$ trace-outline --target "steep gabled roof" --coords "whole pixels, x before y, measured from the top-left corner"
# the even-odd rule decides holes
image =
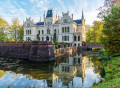
[[[47,13],[46,18],[54,16],[53,15],[53,10],[48,10]]]
[[[44,22],[39,22],[34,25],[40,26],[38,25],[44,25]]]
[[[82,24],[82,20],[80,19],[78,20],[72,20],[78,24]]]

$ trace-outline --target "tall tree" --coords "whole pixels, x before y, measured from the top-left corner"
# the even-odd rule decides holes
[[[104,35],[105,36],[101,38],[102,43],[104,46],[105,51],[109,54],[112,55],[120,55],[120,6],[118,7],[116,7],[112,8],[111,14],[109,14],[106,18],[105,16],[105,21],[103,29],[103,31],[102,31]]]
[[[103,28],[103,22],[101,21],[94,21],[93,23],[93,27],[90,27],[89,25],[88,29],[89,29],[86,34],[87,40],[88,43],[97,44],[99,43],[100,45],[100,37],[102,36],[102,32],[101,32]]]
[[[24,32],[23,27],[24,26],[20,25],[20,22],[18,18],[14,18],[13,17],[12,22],[11,28],[9,32],[10,32],[10,37],[15,41],[22,41],[23,40],[23,36]]]
[[[5,20],[1,18],[0,19],[0,41],[6,41],[7,39],[7,33],[9,26],[8,22]]]
[[[111,9],[111,8],[116,6],[120,6],[120,0],[105,0],[104,2],[104,6],[103,6],[97,9],[101,12],[98,13],[98,18],[103,19],[105,18],[103,17],[106,17],[109,13],[110,15]]]
[[[90,25],[86,25],[86,29],[85,27],[86,31],[86,41],[87,43],[91,43],[92,37],[91,33],[93,29],[92,28]]]

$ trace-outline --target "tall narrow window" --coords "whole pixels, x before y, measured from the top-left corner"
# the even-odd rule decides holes
[[[40,29],[38,32],[39,36],[40,34]]]
[[[50,34],[50,29],[48,27],[47,32],[47,34]]]
[[[44,37],[42,37],[42,41],[44,41]]]
[[[29,31],[28,29],[28,33],[29,35]]]
[[[56,29],[55,28],[54,33],[56,33]]]
[[[31,31],[30,29],[30,33],[31,35]]]
[[[69,32],[69,27],[67,27],[67,32]]]
[[[68,32],[66,30],[66,26],[65,28],[65,32]]]
[[[44,34],[44,31],[42,29],[42,34]]]
[[[74,36],[74,41],[76,41],[76,36]]]
[[[64,33],[64,27],[62,27],[62,33]]]
[[[78,36],[78,41],[80,41],[80,36]]]
[[[76,43],[74,43],[74,46],[76,46]]]
[[[67,39],[66,38],[68,37],[65,36],[65,42]]]

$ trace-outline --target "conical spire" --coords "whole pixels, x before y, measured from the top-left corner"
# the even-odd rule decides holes
[[[40,23],[41,21],[41,16],[40,18]]]
[[[84,19],[84,13],[82,8],[82,19]]]
[[[43,17],[45,18],[45,10],[44,13]]]

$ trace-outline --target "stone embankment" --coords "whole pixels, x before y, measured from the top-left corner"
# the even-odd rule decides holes
[[[17,42],[0,42],[0,56],[2,57],[6,57],[19,58],[23,58],[34,61],[48,61],[53,60],[56,58],[54,57],[59,57],[65,55],[67,53],[71,53],[71,54],[77,50],[77,47],[70,47],[55,49],[55,47],[56,46],[52,45],[52,42],[44,41],[46,42],[40,41],[32,41],[26,42],[28,41],[19,42],[15,41]]]

